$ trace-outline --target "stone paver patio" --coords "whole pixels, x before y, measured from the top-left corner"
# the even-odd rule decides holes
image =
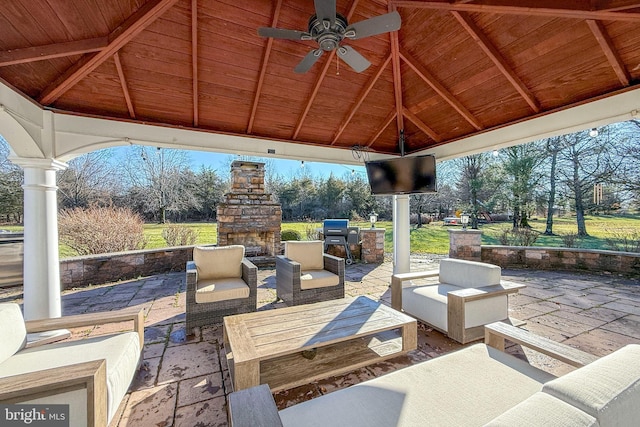
[[[194,336],[185,336],[185,273],[169,273],[134,280],[65,291],[62,296],[63,315],[112,310],[132,306],[144,308],[146,316],[144,362],[128,396],[110,426],[227,426],[226,396],[230,391],[229,373],[225,362],[221,325],[206,327]],[[528,287],[510,298],[510,316],[527,321],[526,329],[599,356],[607,354],[629,343],[640,343],[640,281],[611,275],[586,275],[562,272],[519,270],[503,270],[504,279],[525,283]],[[277,404],[281,408],[384,374],[390,371],[458,349],[461,345],[418,322],[418,348],[407,355],[359,369],[345,375],[326,379],[275,394]],[[380,265],[356,264],[346,267],[346,293],[351,296],[365,295],[390,305],[391,296],[389,286],[393,264],[386,262]],[[276,300],[275,268],[259,269],[258,307],[261,311],[285,306]],[[529,360],[533,364],[557,375],[567,372],[573,368],[540,355],[511,345],[509,351]],[[105,327],[73,330],[73,339],[122,329],[122,324]],[[0,302],[13,301],[22,302],[22,288],[0,288]],[[438,258],[412,258],[412,270],[437,268]]]

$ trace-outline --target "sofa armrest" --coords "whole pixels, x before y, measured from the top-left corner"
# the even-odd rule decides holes
[[[93,426],[106,427],[108,418],[107,405],[106,360],[102,359],[12,376],[0,378],[0,403],[17,403],[50,396],[75,390],[86,389],[87,393],[87,426]]]
[[[497,285],[492,285],[474,288],[464,288],[459,290],[448,292],[448,298],[453,297],[461,298],[466,302],[481,299],[489,298],[501,295],[516,293],[521,289],[526,287],[527,285],[504,281]],[[450,298],[448,302],[451,302]]]
[[[323,262],[324,270],[330,271],[332,273],[342,277],[344,276],[344,268],[345,260],[339,257],[325,253],[323,256]]]
[[[228,415],[230,427],[282,427],[282,423],[278,413],[277,407],[267,384],[257,386],[231,393],[228,397]]]
[[[485,326],[485,344],[499,350],[504,351],[505,345],[505,339],[515,343],[529,348],[575,367],[581,367],[590,363],[598,359],[598,357],[574,348],[534,334],[530,332],[502,322],[495,322]]]
[[[144,310],[137,307],[132,307],[120,310],[81,314],[56,318],[32,320],[25,321],[25,325],[27,333],[41,332],[59,329],[68,329],[86,326],[93,326],[128,321],[133,321],[133,330],[138,333],[140,342],[140,348],[144,348]]]
[[[399,311],[402,311],[402,284],[404,281],[415,280],[424,278],[435,277],[439,275],[439,270],[426,270],[428,271],[423,271],[393,274],[391,282],[392,302],[392,308]]]
[[[251,261],[246,258],[242,258],[242,278],[247,284],[251,290],[257,289],[257,273],[258,269]]]

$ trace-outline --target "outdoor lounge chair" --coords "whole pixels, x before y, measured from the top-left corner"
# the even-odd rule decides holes
[[[283,300],[288,306],[312,303],[334,299],[344,298],[344,273],[345,259],[324,253],[324,242],[319,240],[312,241],[286,241],[284,256],[276,256],[276,269],[277,297]]]
[[[432,326],[460,343],[465,343],[483,338],[485,324],[508,319],[508,294],[517,292],[526,285],[501,280],[501,268],[495,265],[459,259],[441,259],[438,271],[400,273],[392,275],[392,307],[405,312]],[[410,281],[430,277],[439,277],[437,282],[421,285],[415,285]]]
[[[584,352],[500,322],[486,325],[486,344],[476,344],[294,405],[278,411],[267,384],[231,393],[228,399],[230,427],[313,427],[336,426],[352,427],[477,426],[508,427],[514,426],[547,427],[573,426],[626,427],[637,426],[640,419],[640,345],[630,344],[600,359]],[[557,378],[504,351],[504,338],[579,368]]]
[[[227,246],[195,247],[193,251],[193,261],[187,262],[186,271],[187,292],[186,297],[186,328],[187,334],[193,334],[193,328],[222,322],[224,316],[255,311],[257,307],[257,267],[244,257],[244,245],[231,245]]]
[[[14,303],[0,303],[0,404],[24,404],[69,405],[69,420],[71,426],[97,426],[106,427],[114,416],[140,366],[144,337],[144,324],[143,309],[131,308],[117,311],[83,314],[50,319],[24,321],[19,305]],[[27,333],[32,333],[124,322],[133,321],[133,330],[70,341],[63,341],[27,347]]]

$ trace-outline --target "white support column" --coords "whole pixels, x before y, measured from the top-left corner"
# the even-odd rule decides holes
[[[57,198],[56,171],[67,169],[67,165],[54,159],[12,158],[12,162],[22,167],[24,171],[24,319],[31,320],[45,318],[61,317],[61,299],[57,217]]]
[[[393,195],[393,242],[394,246],[393,259],[393,274],[410,272],[410,236],[409,195]]]

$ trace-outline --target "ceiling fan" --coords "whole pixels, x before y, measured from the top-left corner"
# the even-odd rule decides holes
[[[396,11],[361,21],[350,25],[345,17],[336,12],[336,0],[314,0],[315,12],[310,18],[307,32],[269,27],[262,27],[258,29],[258,34],[263,37],[269,37],[281,39],[305,41],[310,40],[316,41],[319,47],[309,52],[293,70],[297,73],[305,73],[315,64],[325,51],[336,50],[337,55],[353,69],[359,73],[367,69],[372,64],[351,46],[340,44],[345,39],[355,40],[398,30],[401,25],[400,14]]]

